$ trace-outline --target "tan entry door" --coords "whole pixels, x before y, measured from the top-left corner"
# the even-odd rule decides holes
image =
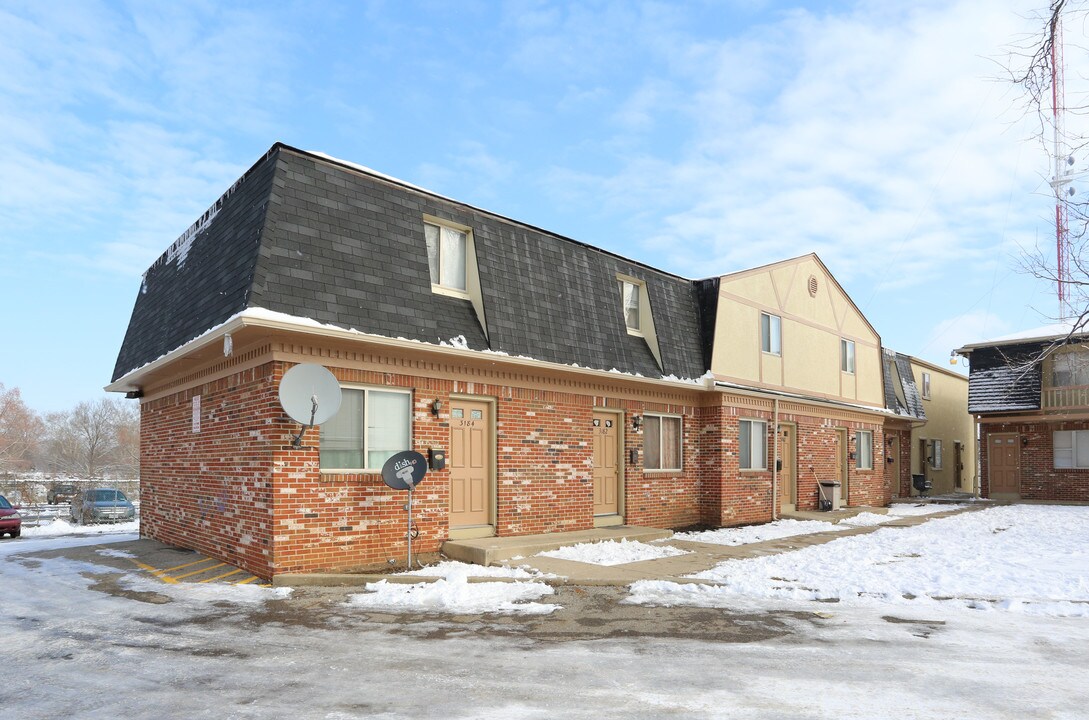
[[[900,465],[899,458],[899,438],[895,435],[890,434],[886,436],[888,438],[886,454],[886,486],[892,488],[893,493],[898,495],[901,491]]]
[[[841,485],[840,490],[841,502],[843,506],[847,506],[849,497],[848,486],[848,432],[846,428],[837,428],[836,444],[837,444],[836,452],[837,478]]]
[[[786,511],[792,511],[796,509],[797,497],[796,467],[796,432],[794,427],[789,425],[782,425],[780,432],[780,442],[779,449],[781,464],[779,471],[781,494],[781,510]]]
[[[988,436],[988,459],[991,494],[1019,494],[1020,490],[1018,434],[993,434]]]
[[[450,471],[450,496],[449,519],[450,527],[482,526],[491,523],[490,511],[492,504],[491,482],[493,463],[493,455],[491,405],[485,402],[456,399],[450,401],[450,426],[451,438],[448,464]]]
[[[619,513],[618,493],[619,489],[618,440],[618,416],[614,414],[594,412],[593,417],[593,509],[594,515],[614,515]]]

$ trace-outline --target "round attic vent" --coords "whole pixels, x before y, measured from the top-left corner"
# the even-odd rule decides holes
[[[811,275],[808,279],[808,291],[811,296],[814,297],[816,296],[818,289],[818,281],[816,277]]]

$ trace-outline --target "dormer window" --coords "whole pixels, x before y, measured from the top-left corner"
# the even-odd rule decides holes
[[[1057,354],[1053,358],[1052,386],[1063,387],[1089,385],[1089,353],[1079,349]]]
[[[466,271],[466,251],[468,244],[468,230],[425,222],[424,226],[432,288],[436,292],[447,291],[451,294],[463,295],[467,292]]]
[[[641,316],[640,309],[640,297],[642,289],[638,284],[624,280],[619,281],[621,292],[624,315],[626,326],[629,332],[637,334],[642,334]]]

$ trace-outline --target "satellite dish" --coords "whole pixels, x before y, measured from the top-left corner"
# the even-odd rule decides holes
[[[340,408],[342,395],[339,383],[333,374],[325,367],[315,364],[300,364],[289,369],[281,380],[278,394],[281,405],[289,417],[305,427],[295,439],[294,446],[299,447],[304,430],[321,424],[336,415]]]

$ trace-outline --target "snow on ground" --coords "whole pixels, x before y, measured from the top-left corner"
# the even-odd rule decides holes
[[[916,504],[900,503],[896,503],[889,506],[888,511],[888,516],[901,517],[913,517],[940,513],[965,509],[971,506],[964,504],[942,503],[920,503]]]
[[[688,554],[688,551],[666,546],[657,546],[635,541],[620,540],[591,543],[582,543],[553,550],[538,553],[539,556],[607,566],[611,566]]]
[[[24,526],[22,530],[23,536],[30,538],[84,535],[106,535],[139,533],[139,521],[105,524],[91,524],[85,525],[75,524],[59,518],[54,518],[51,522],[38,526]]]
[[[789,519],[784,519],[760,525],[673,534],[672,539],[732,546],[736,546],[795,536],[827,532],[835,532],[848,529],[829,522],[817,521],[804,521]]]
[[[344,605],[349,607],[394,612],[422,612],[464,614],[494,613],[539,615],[553,613],[559,605],[535,602],[543,597],[554,594],[553,588],[541,582],[485,582],[469,583],[466,575],[457,574],[431,582],[408,584],[391,583],[385,580],[366,584],[366,593],[351,595]]]
[[[839,521],[838,525],[844,529],[848,527],[863,527],[878,526],[899,518],[890,515],[867,512],[863,512],[851,517],[845,518]]]
[[[484,566],[456,561],[444,561],[439,563],[398,574],[411,576],[434,577],[453,579],[460,577],[484,577],[518,579],[528,579],[556,577],[549,573],[543,573],[528,566],[513,567],[505,566]]]
[[[913,528],[882,528],[868,534],[836,539],[829,543],[775,555],[727,561],[691,577],[717,582],[717,588],[649,581],[632,585],[631,603],[730,606],[740,598],[838,601],[850,605],[947,606],[985,610],[998,610],[1037,615],[1089,617],[1089,507],[1038,506],[1006,506],[932,520]]]

